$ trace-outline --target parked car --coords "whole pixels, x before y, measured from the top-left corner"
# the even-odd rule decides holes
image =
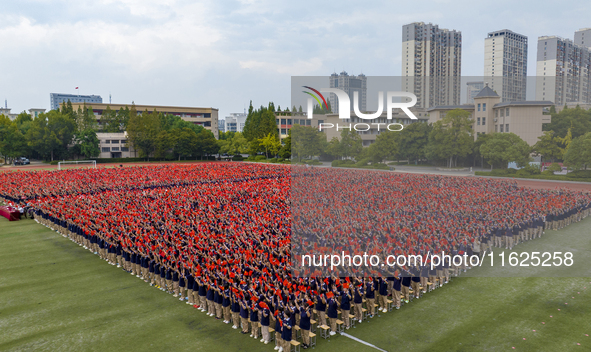
[[[30,160],[24,157],[19,157],[14,160],[14,165],[26,165],[30,164]]]

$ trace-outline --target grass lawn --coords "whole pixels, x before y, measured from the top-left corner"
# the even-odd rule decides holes
[[[200,312],[102,260],[76,244],[31,220],[12,222],[0,217],[0,351],[273,351],[273,344],[265,345]],[[397,311],[389,312],[346,332],[386,351],[513,351],[512,346],[518,351],[591,351],[591,322],[591,278],[490,278],[460,277]],[[570,237],[577,238],[581,251],[590,252],[589,242],[581,239],[590,235],[591,217],[583,222],[557,232],[550,231],[538,242],[545,247],[556,248]],[[378,351],[356,341],[337,335],[329,342],[318,338],[316,351]]]

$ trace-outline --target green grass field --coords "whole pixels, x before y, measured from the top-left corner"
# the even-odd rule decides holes
[[[0,351],[273,351],[273,344],[265,345],[200,312],[102,260],[71,241],[31,220],[12,222],[0,217]],[[386,351],[513,351],[512,346],[518,351],[591,351],[591,321],[591,278],[475,278],[461,277],[396,311],[389,312],[346,332]],[[578,250],[590,252],[589,241],[591,217],[583,222],[557,232],[549,231],[539,242],[540,246],[554,248],[569,238],[577,239]],[[338,334],[329,341],[318,339],[317,351],[378,351]]]

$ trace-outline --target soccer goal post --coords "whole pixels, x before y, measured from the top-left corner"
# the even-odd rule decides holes
[[[58,162],[58,170],[60,170],[62,169],[62,165],[71,164],[77,164],[75,165],[82,164],[82,165],[86,164],[92,167],[92,168],[96,168],[96,160],[77,160],[75,161],[64,161]]]

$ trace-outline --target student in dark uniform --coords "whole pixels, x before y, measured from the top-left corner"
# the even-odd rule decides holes
[[[275,313],[275,322],[276,320],[275,327],[275,337],[276,345],[274,349],[275,350],[283,350],[282,330],[283,313],[282,309],[277,309]]]
[[[231,311],[230,304],[231,306],[230,296],[230,292],[229,285],[226,284],[223,289],[222,294],[223,298],[222,303],[222,307],[223,313],[224,323],[229,324],[231,319]]]
[[[355,285],[354,292],[354,297],[353,297],[355,309],[355,318],[360,324],[362,321],[363,316],[362,307],[364,293],[364,289],[363,284],[361,281],[357,281]]]
[[[269,327],[270,323],[270,311],[267,306],[264,302],[261,302],[262,306],[259,310],[260,321],[262,336],[261,342],[265,343],[263,344],[268,344],[270,341]]]
[[[352,297],[350,289],[348,283],[344,283],[343,288],[341,294],[341,299],[340,303],[341,313],[345,326],[346,330],[350,328],[350,321],[349,317],[351,308],[351,303]]]
[[[367,307],[369,314],[369,318],[373,318],[375,310],[375,287],[374,283],[373,278],[367,278],[365,282],[365,293],[367,305]]]
[[[333,292],[329,292],[329,294],[327,294],[328,299],[327,304],[327,314],[330,321],[330,329],[331,327],[330,335],[335,335],[336,333],[336,321],[338,317],[338,312],[337,308],[338,306],[338,302],[337,302]]]
[[[320,288],[320,294],[315,298],[316,306],[316,310],[318,315],[319,321],[320,326],[327,326],[326,319],[326,297],[324,293],[324,289]]]
[[[203,313],[207,311],[207,298],[206,300],[207,293],[207,289],[205,283],[202,279],[203,278],[199,278],[197,281],[199,286],[198,292],[200,309]]]
[[[258,330],[259,324],[258,308],[254,305],[253,305],[250,310],[249,319],[251,327],[251,332],[250,337],[253,337],[254,339],[258,339],[259,329]]]
[[[208,287],[207,288],[207,295],[206,293],[207,305],[208,315],[211,316],[215,316],[215,309],[214,294],[214,290],[213,286],[209,283],[207,283]]]
[[[405,275],[402,279],[401,285],[402,289],[401,291],[402,295],[402,299],[406,302],[404,303],[409,303],[410,295],[409,293],[411,284],[411,277],[407,275]],[[442,276],[440,280],[444,281]]]
[[[385,278],[380,278],[379,281],[379,302],[380,308],[379,306],[378,311],[380,311],[386,313],[388,312],[387,308],[388,284],[388,280]]]
[[[231,297],[231,305],[233,329],[237,329],[240,325],[240,305],[238,300],[234,294],[232,294]]]
[[[288,310],[284,314],[284,318],[282,327],[282,331],[281,338],[283,341],[283,348],[279,348],[280,352],[286,351],[284,352],[289,352],[291,351],[292,329],[293,325],[292,324],[291,316]]]
[[[248,323],[249,317],[249,313],[248,308],[245,303],[242,299],[239,303],[240,303],[240,314],[242,329],[241,333],[243,334],[247,334],[249,329],[249,321]]]
[[[394,277],[393,290],[393,298],[396,308],[396,309],[400,309],[401,303],[401,286],[402,281],[400,277],[396,276]]]
[[[303,348],[306,349],[310,346],[310,340],[311,318],[311,312],[310,307],[313,302],[309,302],[310,304],[303,302],[303,305],[298,307],[300,314],[300,319],[299,326],[301,331],[303,343]]]

